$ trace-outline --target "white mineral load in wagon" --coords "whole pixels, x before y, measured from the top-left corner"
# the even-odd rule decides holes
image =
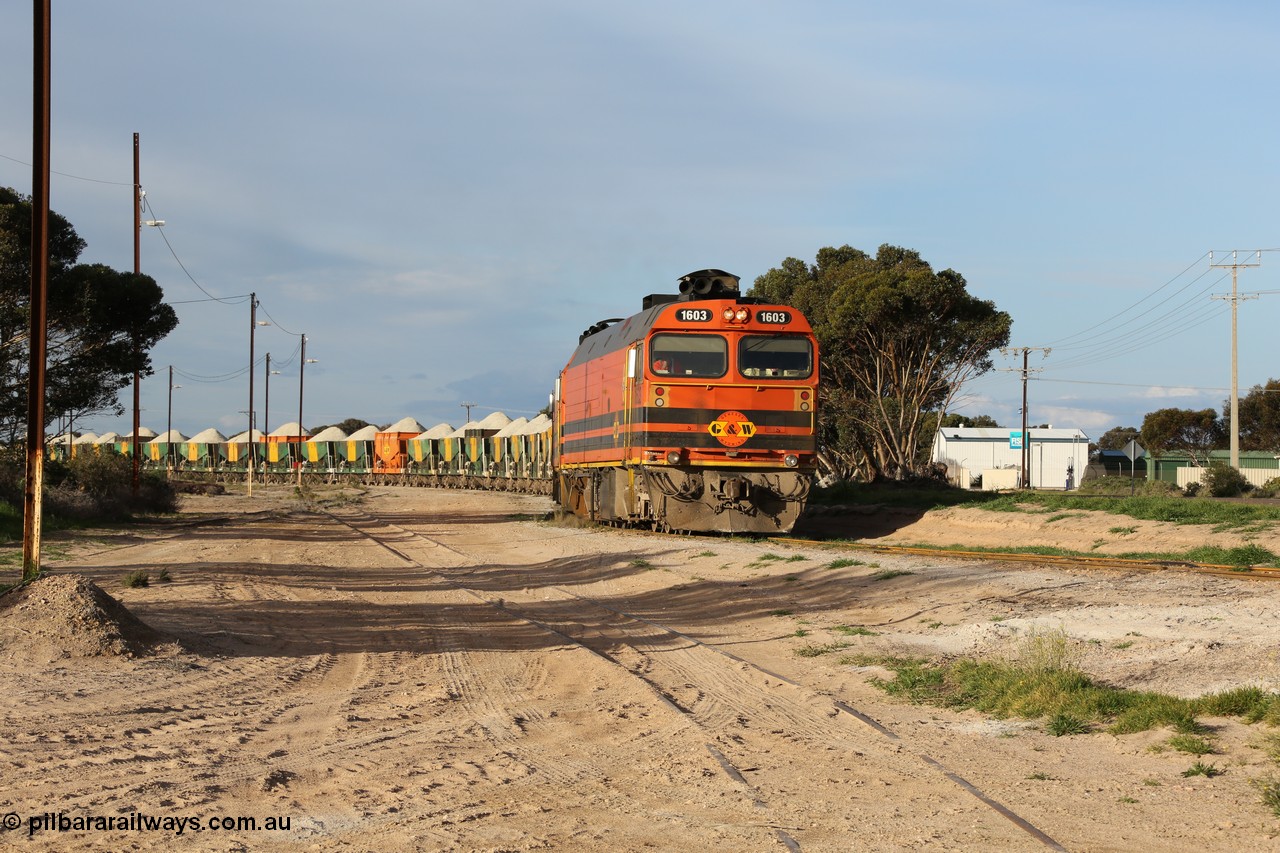
[[[150,443],[164,444],[169,443],[183,443],[189,440],[177,430],[170,430],[155,437]]]
[[[138,430],[138,436],[140,441],[144,442],[149,441],[157,437],[157,433],[145,426],[140,426]],[[132,432],[122,437],[123,439],[128,440],[133,438],[133,434]]]
[[[78,445],[92,444],[97,443],[99,436],[96,434],[91,432],[87,432],[80,435],[78,438],[74,439],[73,444]]]
[[[233,444],[244,444],[251,440],[255,442],[262,442],[264,438],[263,432],[255,428],[252,432],[252,437],[250,440],[250,431],[242,432],[228,439],[226,443]]]
[[[372,425],[368,425],[347,436],[347,439],[351,441],[373,441],[376,437],[378,430],[376,426]]]
[[[522,432],[529,421],[524,417],[520,417],[510,422],[496,433],[494,437],[506,437],[525,434]]]
[[[430,440],[446,438],[452,435],[455,431],[453,427],[447,423],[440,423],[423,432],[416,437],[420,440]]]
[[[196,434],[189,439],[190,443],[205,444],[224,444],[228,443],[227,437],[215,428],[208,428]]]
[[[337,426],[329,426],[309,438],[311,442],[325,442],[344,441],[348,440],[347,434]]]
[[[296,422],[290,422],[282,425],[270,433],[270,437],[296,437],[300,435],[304,437],[309,437],[310,433],[302,426]]]
[[[460,438],[465,437],[465,433],[469,430],[480,429],[480,422],[474,421],[470,421],[445,437],[452,438]]]
[[[479,422],[478,428],[485,430],[498,430],[510,423],[510,418],[501,412],[495,411],[487,416]]]
[[[550,428],[551,424],[550,418],[544,414],[540,414],[527,423],[522,434],[529,435],[538,434],[545,431]]]
[[[113,444],[119,441],[121,437],[116,432],[108,432],[98,437],[93,443],[102,445]]]
[[[409,434],[417,435],[423,432],[424,428],[421,424],[411,417],[406,417],[389,426],[384,430],[380,430],[380,432],[388,433]]]

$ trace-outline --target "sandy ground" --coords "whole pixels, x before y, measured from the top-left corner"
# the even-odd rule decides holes
[[[1246,683],[1280,691],[1280,584],[1244,579],[899,556],[741,540],[649,535],[544,522],[545,499],[511,495],[380,488],[358,499],[304,508],[284,490],[255,490],[255,496],[190,497],[176,523],[58,537],[45,551],[53,577],[0,600],[0,816],[18,826],[0,833],[0,846],[21,850],[788,850],[1280,850],[1280,821],[1262,805],[1255,781],[1280,774],[1267,755],[1269,728],[1211,719],[1217,777],[1181,775],[1198,759],[1166,747],[1172,731],[1051,737],[1038,721],[1006,720],[900,703],[870,683],[881,671],[848,660],[855,653],[1014,657],[1030,631],[1064,631],[1084,670],[1110,683],[1189,696]],[[1062,520],[952,510],[922,518],[886,513],[844,520],[872,541],[1027,544],[1059,537],[1133,551],[1171,535],[1225,544],[1224,534],[1083,514]],[[147,588],[124,588],[123,576],[138,569],[152,575]],[[257,819],[257,829],[211,827],[223,817]]]

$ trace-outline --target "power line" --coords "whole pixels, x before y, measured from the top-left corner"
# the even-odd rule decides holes
[[[1154,297],[1161,291],[1172,284],[1201,262],[1210,253],[1206,252],[1190,264],[1183,270],[1159,288],[1116,314],[1082,331],[1049,343],[1053,347],[1065,348],[1065,343],[1102,327],[1118,319],[1148,300]],[[1134,320],[1130,320],[1121,325],[1126,325]],[[1202,273],[1193,283],[1206,273]],[[1178,291],[1184,290],[1187,285]]]
[[[1190,386],[1186,385],[1168,386],[1138,383],[1129,383],[1095,380],[1080,380],[1042,377],[1032,377],[1030,381],[1041,382],[1050,382],[1074,384],[1096,385],[1137,388],[1143,388],[1155,390],[1176,391],[1183,390],[1217,392],[1225,392],[1230,389],[1219,387]]]
[[[81,181],[116,186],[133,186],[132,182],[127,182],[111,181],[84,177],[56,171],[50,169],[50,173],[58,176]],[[19,159],[4,154],[0,154],[0,158],[5,159],[18,164],[30,167],[32,165]]]
[[[217,297],[207,291],[195,278],[185,266],[177,255],[166,235],[163,228],[158,228],[161,235],[175,261],[193,284],[212,301],[228,304],[238,304],[244,300],[239,297],[223,298]],[[142,200],[144,206],[151,214],[154,221],[160,219],[156,215],[146,195],[143,195]]]

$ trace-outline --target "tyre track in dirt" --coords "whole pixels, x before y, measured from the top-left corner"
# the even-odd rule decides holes
[[[294,825],[293,838],[325,844],[354,834],[370,845],[383,836],[426,849],[525,849],[566,843],[584,849],[641,848],[655,831],[682,844],[720,849],[767,849],[771,831],[736,784],[712,778],[709,754],[691,760],[686,722],[636,699],[622,675],[582,649],[558,638],[551,645],[543,632],[386,559],[386,551],[350,534],[339,535],[328,517],[297,516],[254,521],[237,532],[250,546],[228,546],[224,532],[193,529],[154,547],[152,566],[170,565],[176,586],[197,584],[206,593],[199,607],[168,607],[162,585],[138,611],[199,653],[157,660],[100,661],[101,677],[86,688],[101,711],[89,725],[58,715],[54,683],[28,697],[49,712],[39,729],[73,736],[32,735],[0,746],[0,757],[25,774],[3,797],[4,805],[31,813],[52,807],[82,812],[216,807],[223,813],[304,813]],[[620,754],[637,757],[643,767],[663,767],[671,786],[634,796]],[[566,749],[578,721],[603,717],[629,722],[609,727],[606,735]],[[114,552],[91,563],[63,565],[106,581],[116,566],[133,564],[133,556]],[[308,542],[340,546],[348,566],[339,570],[313,564]],[[104,844],[164,850],[173,839],[98,836]],[[581,658],[576,664],[547,671],[547,653]],[[225,849],[230,837],[198,841],[194,849]],[[66,849],[67,837],[34,843],[31,849]],[[5,715],[10,730],[30,725],[22,714]],[[388,573],[406,589],[386,592]],[[422,756],[405,771],[405,754]],[[565,805],[549,818],[547,802]]]
[[[785,803],[789,822],[805,829],[817,848],[836,849],[854,824],[860,824],[859,844],[869,841],[867,829],[910,812],[924,837],[942,832],[957,842],[956,807],[983,832],[1010,841],[1004,831],[1015,828],[1044,847],[1063,849],[1056,841],[928,756],[904,749],[897,736],[846,704],[831,700],[653,621],[641,619],[549,584],[515,589],[504,567],[494,569],[423,532],[406,537],[408,529],[380,517],[345,513],[338,518],[376,540],[390,534],[396,554],[413,563],[415,551],[445,549],[461,558],[462,565],[439,570],[448,580],[493,605],[582,645],[641,679],[714,739],[706,746],[728,774],[751,791],[758,808],[769,802]],[[829,807],[831,785],[862,792],[851,796],[835,821]],[[885,798],[874,786],[886,786],[907,779],[914,794],[908,799]],[[811,763],[813,771],[800,784],[784,766],[797,759]],[[993,828],[982,816],[985,807],[1013,824]],[[779,829],[779,839],[790,849],[799,849],[791,834]],[[879,736],[867,738],[868,726]]]

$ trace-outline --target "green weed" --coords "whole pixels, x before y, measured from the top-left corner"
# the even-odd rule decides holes
[[[876,636],[877,632],[872,631],[862,626],[837,625],[831,629],[838,633],[848,636]]]
[[[1198,761],[1180,775],[1184,777],[1203,776],[1207,778],[1211,778],[1220,775],[1224,772],[1213,764],[1206,764]]]
[[[1168,742],[1168,746],[1180,752],[1195,755],[1202,755],[1211,754],[1216,751],[1212,743],[1197,735],[1184,734],[1171,737]]]

